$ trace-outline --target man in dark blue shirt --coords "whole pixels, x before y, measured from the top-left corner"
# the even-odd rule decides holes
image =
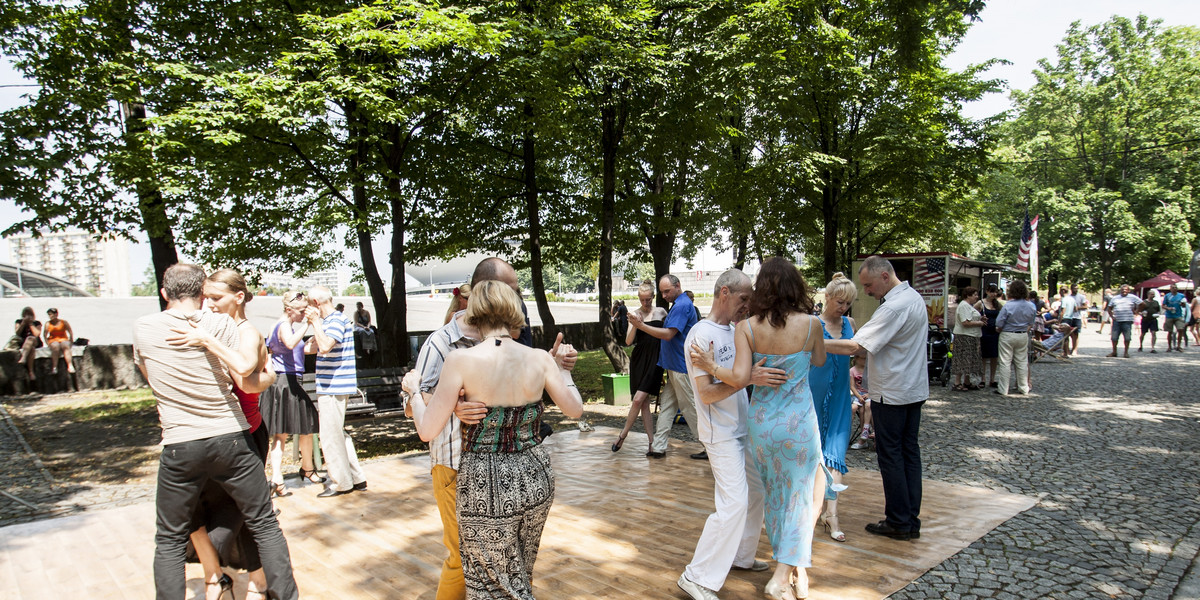
[[[629,314],[629,324],[659,339],[661,345],[658,365],[666,372],[666,381],[660,396],[660,412],[651,449],[646,455],[655,458],[664,458],[669,436],[677,409],[682,412],[694,439],[698,439],[695,402],[685,360],[685,339],[692,326],[697,323],[695,306],[681,288],[679,279],[673,275],[667,274],[659,280],[659,291],[665,301],[674,302],[662,327],[654,327],[645,324],[635,312]],[[691,457],[706,460],[707,454],[703,450]]]

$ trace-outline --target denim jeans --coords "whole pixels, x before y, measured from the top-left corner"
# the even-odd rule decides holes
[[[163,446],[157,483],[154,573],[157,600],[182,600],[185,596],[185,551],[190,532],[190,522],[205,483],[211,479],[222,486],[237,505],[255,539],[272,599],[292,600],[298,598],[288,547],[272,510],[262,460],[254,454],[251,434],[247,431]]]

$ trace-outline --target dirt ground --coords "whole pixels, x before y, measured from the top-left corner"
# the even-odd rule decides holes
[[[161,431],[152,398],[148,393],[108,391],[26,398],[3,398],[4,405],[34,451],[57,481],[106,485],[153,484],[160,450]],[[417,435],[411,421],[399,414],[377,417],[348,419],[346,427],[355,442],[360,459],[367,459],[424,452],[428,448]],[[593,424],[622,428],[629,407],[590,403],[585,405],[584,419]],[[579,426],[579,421],[567,418],[554,408],[548,408],[544,419],[556,430]],[[298,470],[290,444],[283,459],[285,474]],[[672,435],[689,437],[686,428],[677,427]],[[642,432],[639,419],[632,431]]]

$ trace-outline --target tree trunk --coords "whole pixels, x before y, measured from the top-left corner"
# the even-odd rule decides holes
[[[408,363],[409,353],[406,324],[406,299],[403,289],[403,257],[404,217],[399,198],[401,193],[400,180],[395,171],[405,147],[398,143],[399,129],[393,126],[388,128],[389,146],[386,160],[391,170],[386,179],[393,224],[392,251],[389,261],[392,266],[394,304],[390,300],[375,261],[370,224],[371,208],[366,188],[366,166],[371,157],[366,124],[356,110],[357,104],[351,99],[344,103],[352,150],[350,161],[355,232],[366,285],[375,308],[376,338],[379,367],[388,368],[402,367]],[[398,282],[401,290],[397,296],[394,291]]]
[[[393,226],[389,263],[392,269],[391,278],[392,285],[390,299],[385,298],[387,309],[386,316],[379,320],[386,337],[391,338],[388,345],[380,345],[381,359],[381,366],[401,367],[406,366],[412,359],[406,320],[407,312],[407,300],[404,268],[406,263],[404,243],[406,228],[404,205],[399,196],[399,179],[389,180],[389,188],[392,192],[391,204],[391,218]],[[379,276],[376,271],[374,278],[379,282]],[[372,257],[372,271],[374,271],[374,262]],[[373,299],[376,294],[372,292]]]
[[[531,101],[525,101],[523,109],[526,120],[526,125],[522,141],[523,174],[525,205],[529,231],[530,266],[534,296],[538,312],[543,325],[544,339],[551,340],[556,339],[558,330],[546,298],[546,293],[543,275],[544,270],[540,236],[541,232],[539,190],[537,185],[536,160],[536,150],[534,132],[535,109]]]
[[[837,266],[838,258],[837,246],[839,225],[838,210],[838,192],[835,185],[832,173],[827,173],[828,178],[822,193],[823,274],[825,282],[831,281],[834,273],[839,270]]]
[[[162,288],[164,271],[169,267],[178,262],[178,256],[171,226],[161,191],[152,178],[139,178],[135,186],[143,228],[148,237],[158,290]],[[139,102],[123,102],[120,104],[126,125],[124,142],[134,155],[146,155],[138,137],[148,129],[145,105]],[[166,310],[166,300],[158,293],[160,309]]]
[[[170,221],[166,211],[166,204],[154,176],[139,178],[133,189],[137,197],[143,229],[148,237],[158,290],[162,289],[164,270],[178,262],[178,255]],[[131,90],[136,100],[119,102],[125,124],[123,142],[132,155],[141,157],[148,162],[154,159],[142,144],[140,136],[148,130],[147,113],[139,85],[134,84]],[[112,7],[120,32],[122,43],[132,55],[135,51],[130,23],[132,19],[131,8],[126,2],[118,2]],[[159,293],[160,308],[165,311],[167,303]],[[146,168],[147,172],[153,173],[154,169]]]
[[[734,269],[743,270],[745,265],[748,247],[748,234],[743,233],[738,236],[735,248],[734,263]]]
[[[599,302],[599,318],[603,339],[604,350],[616,373],[628,373],[629,359],[622,346],[616,339],[611,326],[613,239],[615,223],[616,159],[625,119],[623,102],[618,110],[618,102],[614,100],[614,85],[610,81],[604,85],[601,109],[602,194],[601,199],[601,226],[598,282]]]

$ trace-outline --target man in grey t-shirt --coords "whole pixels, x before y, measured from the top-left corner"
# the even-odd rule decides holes
[[[185,550],[201,491],[210,480],[220,484],[240,509],[258,547],[269,589],[278,599],[298,599],[288,548],[272,509],[262,460],[254,452],[247,422],[231,389],[233,379],[216,357],[203,348],[169,343],[168,338],[177,338],[179,331],[194,326],[202,328],[226,346],[235,347],[239,340],[235,324],[228,316],[202,310],[203,269],[195,265],[177,264],[165,270],[161,294],[168,304],[165,311],[139,318],[134,329],[134,360],[156,397],[163,433],[163,446],[157,480],[154,573],[157,600],[178,600],[185,596]]]

